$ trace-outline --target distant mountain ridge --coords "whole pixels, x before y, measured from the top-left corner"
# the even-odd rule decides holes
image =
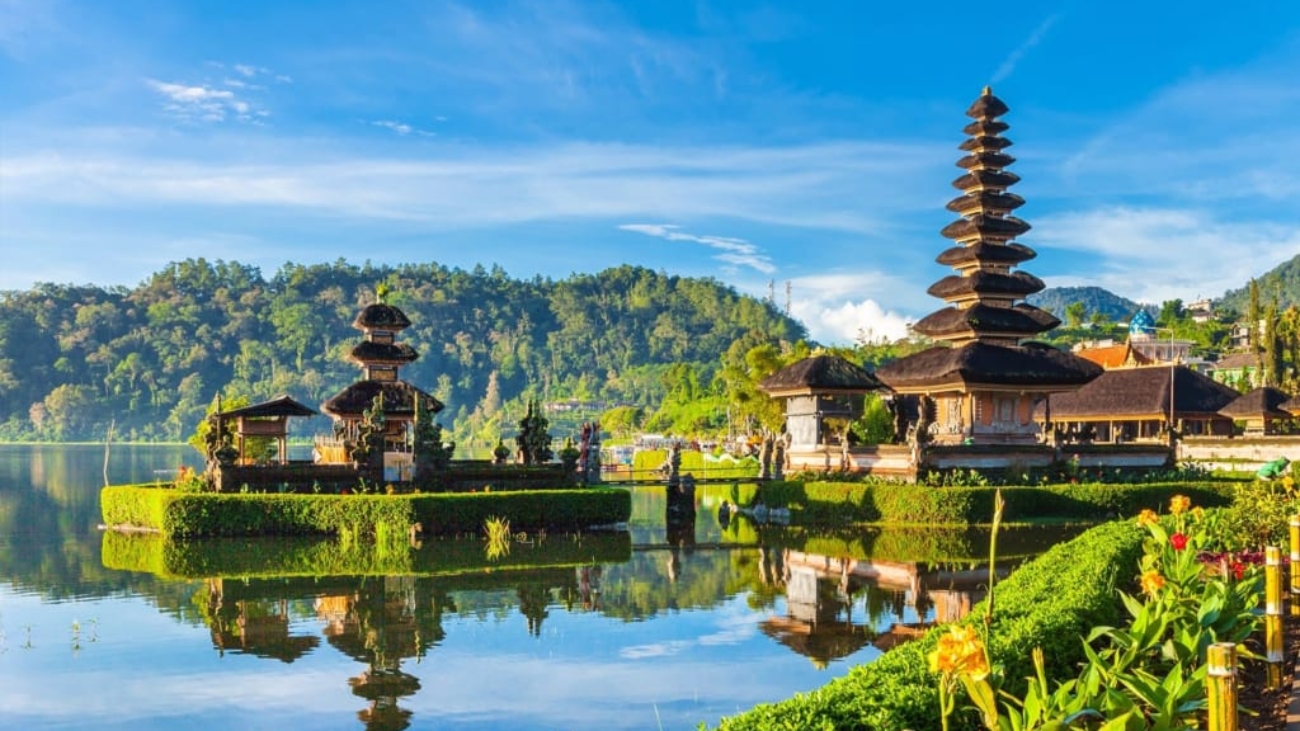
[[[1075,302],[1083,302],[1086,308],[1086,317],[1090,318],[1096,313],[1101,313],[1114,322],[1126,322],[1140,309],[1147,309],[1154,314],[1159,309],[1151,305],[1145,305],[1121,296],[1097,286],[1084,286],[1082,287],[1059,287],[1049,288],[1025,298],[1028,303],[1047,311],[1064,321],[1066,307]]]
[[[1300,304],[1300,253],[1273,268],[1256,279],[1259,285],[1260,301],[1265,306],[1275,301],[1283,309],[1293,304]],[[1230,308],[1240,313],[1247,312],[1249,297],[1249,282],[1240,288],[1227,291],[1217,303],[1220,308]]]

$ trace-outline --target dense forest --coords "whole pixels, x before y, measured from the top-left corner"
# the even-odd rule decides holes
[[[179,440],[190,434],[216,395],[258,401],[286,393],[314,407],[360,375],[346,356],[362,335],[350,323],[381,285],[389,291],[386,301],[403,309],[414,324],[399,336],[421,355],[401,375],[446,403],[440,422],[465,437],[490,438],[511,428],[511,407],[528,399],[594,401],[651,411],[676,393],[679,401],[701,390],[717,390],[726,352],[738,357],[757,346],[788,353],[806,337],[805,328],[769,302],[745,296],[714,280],[681,277],[628,266],[556,280],[513,280],[499,267],[466,271],[432,263],[400,265],[286,264],[268,280],[257,268],[236,263],[195,259],[171,264],[134,288],[39,284],[28,291],[0,292],[0,439],[103,440],[111,423],[120,439]]]
[[[1242,313],[1246,313],[1250,306],[1252,288],[1259,290],[1253,296],[1274,305],[1280,309],[1285,309],[1293,305],[1300,305],[1300,255],[1297,255],[1249,282],[1243,287],[1226,292],[1216,305]]]

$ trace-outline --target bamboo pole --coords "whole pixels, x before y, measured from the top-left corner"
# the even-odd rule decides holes
[[[1290,595],[1290,612],[1293,617],[1300,616],[1300,515],[1294,515],[1289,519],[1290,548],[1289,591]]]
[[[1238,718],[1236,680],[1236,670],[1237,662],[1235,645],[1231,643],[1216,643],[1209,646],[1207,653],[1207,701],[1208,731],[1238,731]]]
[[[1281,549],[1275,546],[1265,547],[1265,642],[1267,667],[1267,686],[1271,691],[1280,688],[1282,683],[1282,664],[1284,659],[1283,644],[1283,625],[1281,557]]]

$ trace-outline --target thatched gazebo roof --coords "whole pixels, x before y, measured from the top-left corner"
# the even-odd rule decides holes
[[[307,417],[319,415],[318,412],[286,395],[282,395],[276,398],[256,404],[220,412],[213,415],[222,418],[255,418],[292,417]]]
[[[1284,406],[1293,400],[1290,394],[1272,386],[1263,386],[1243,394],[1219,410],[1220,414],[1236,419],[1264,417],[1275,419],[1291,418],[1292,414]]]
[[[1108,370],[1077,391],[1053,395],[1050,402],[1050,413],[1053,420],[1086,420],[1094,418],[1165,418],[1169,417],[1170,381],[1172,372],[1173,378],[1174,418],[1218,416],[1221,410],[1240,395],[1236,391],[1184,366],[1153,366]],[[1038,416],[1043,416],[1040,405]]]
[[[764,379],[758,387],[771,397],[783,397],[820,394],[860,394],[887,388],[878,378],[867,370],[837,355],[823,354],[806,358],[782,369]]]

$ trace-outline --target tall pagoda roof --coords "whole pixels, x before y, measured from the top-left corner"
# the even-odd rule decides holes
[[[385,303],[373,303],[363,308],[354,321],[353,326],[358,329],[365,330],[378,329],[395,331],[407,328],[412,324],[403,311],[396,307]]]
[[[764,379],[759,385],[760,389],[771,396],[786,396],[812,394],[852,394],[884,389],[885,385],[869,371],[836,355],[824,354],[806,358],[782,369]]]
[[[956,164],[966,172],[952,183],[963,193],[946,206],[961,217],[943,228],[941,235],[958,243],[940,254],[937,261],[954,267],[958,272],[935,283],[927,292],[953,305],[924,317],[913,326],[917,333],[959,345],[974,341],[987,341],[1001,345],[1012,345],[1058,326],[1059,319],[1021,299],[1044,288],[1042,281],[1024,272],[1011,272],[1012,267],[1035,256],[1033,249],[1011,240],[1030,230],[1030,223],[1009,214],[1025,201],[1006,189],[1019,181],[1019,176],[1005,169],[1015,159],[1001,151],[1012,143],[1001,135],[1010,127],[996,119],[1010,110],[987,86],[965,113],[976,120],[965,128],[970,137],[959,146],[968,153]]]

